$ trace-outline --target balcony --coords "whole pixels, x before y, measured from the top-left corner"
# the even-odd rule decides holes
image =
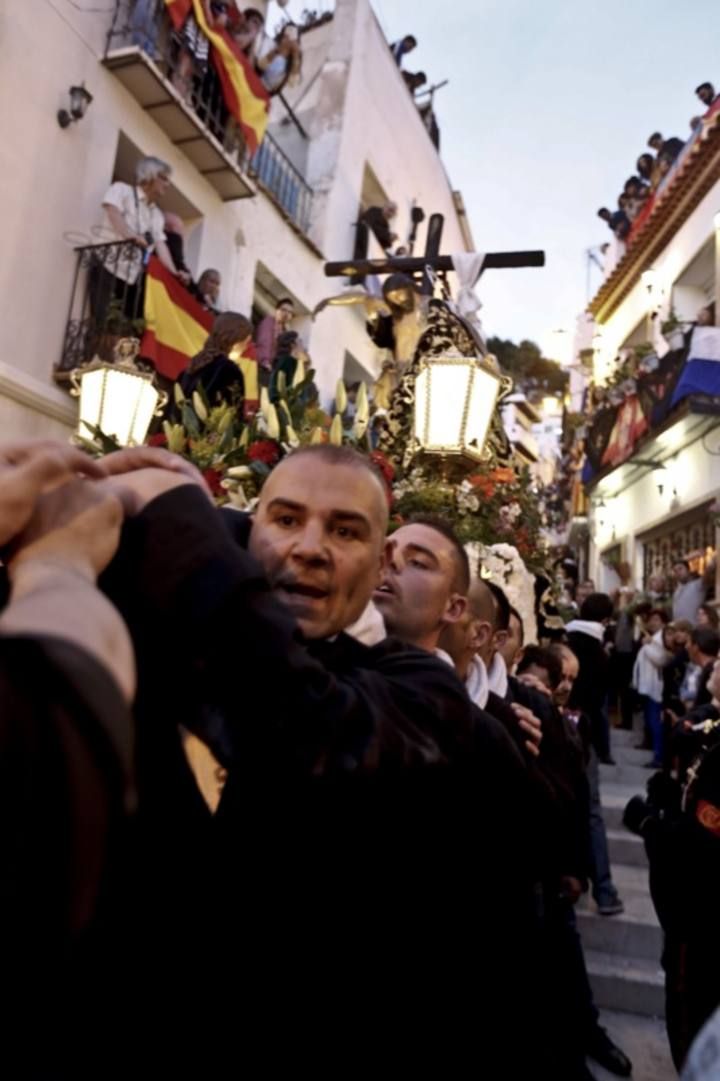
[[[248,171],[268,197],[272,200],[289,223],[298,229],[302,234],[306,234],[310,225],[312,206],[312,190],[284,152],[270,135],[266,134],[256,153],[249,161]]]
[[[590,303],[588,309],[600,324],[607,321],[634,287],[644,271],[650,269],[653,263],[668,246],[677,232],[716,183],[720,174],[720,107],[713,107],[704,119],[702,126],[688,142],[659,189],[636,220],[627,243],[627,249],[617,262]]]
[[[711,376],[705,386],[701,366],[699,378],[687,380],[693,365],[706,365],[708,361],[695,359],[699,352],[690,346],[668,352],[651,371],[647,371],[611,390],[605,401],[598,406],[584,433],[585,459],[582,477],[586,490],[591,491],[603,480],[603,493],[606,498],[617,493],[720,424],[720,396]],[[707,337],[716,338],[720,349],[720,328],[702,328]]]
[[[312,191],[299,171],[273,138],[268,133],[254,155],[249,154],[237,125],[225,107],[219,77],[210,62],[203,75],[194,77],[189,100],[185,101],[172,81],[178,65],[179,45],[163,0],[145,0],[132,5],[126,0],[116,0],[104,58],[104,63],[168,137],[188,158],[225,202],[256,195],[255,181],[294,229],[304,236],[309,228],[312,208]]]
[[[163,0],[150,0],[132,5],[126,0],[116,0],[103,61],[140,105],[153,119],[168,137],[190,160],[224,201],[255,195],[254,188],[244,168],[245,147],[239,153],[237,137],[232,141],[219,82],[215,70],[208,66],[205,76],[194,80],[190,102],[186,102],[173,84],[172,77],[177,67],[179,47]]]
[[[96,356],[109,361],[113,360],[113,349],[121,337],[141,337],[144,329],[144,296],[141,274],[138,279],[139,285],[129,285],[117,276],[118,269],[143,256],[131,241],[82,246],[75,249],[77,257],[62,351],[54,372],[56,383],[67,384],[70,380],[69,372]]]

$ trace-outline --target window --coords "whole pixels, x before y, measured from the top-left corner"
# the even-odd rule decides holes
[[[672,289],[672,306],[679,320],[690,322],[695,320],[699,309],[712,303],[715,298],[715,241],[712,237],[702,248],[677,279]]]

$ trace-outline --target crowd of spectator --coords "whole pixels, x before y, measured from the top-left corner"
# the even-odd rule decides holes
[[[657,131],[650,135],[647,144],[654,153],[643,152],[636,161],[636,173],[628,178],[618,198],[615,210],[603,207],[598,210],[598,215],[607,225],[618,241],[626,242],[639,215],[646,204],[660,188],[687,144],[686,140],[676,137],[667,138]],[[705,108],[705,116],[714,106],[718,99],[712,84],[704,81],[694,92]],[[696,116],[690,121],[691,141],[702,126],[703,116]]]
[[[173,86],[183,101],[195,110],[229,152],[245,147],[240,126],[225,104],[220,83],[211,61],[211,43],[191,4],[179,29],[172,23],[165,5],[158,0],[136,0],[130,10],[128,30],[131,43],[139,46],[166,69]],[[267,33],[264,14],[257,7],[243,7],[234,0],[201,0],[204,21],[209,31],[221,31],[256,73],[266,92],[272,97],[298,82],[302,73],[301,27],[286,19],[273,35]]]
[[[165,267],[207,311],[217,317],[211,334],[201,353],[193,358],[185,378],[188,387],[202,384],[210,400],[247,397],[244,375],[236,362],[239,357],[257,362],[258,386],[268,388],[278,370],[287,371],[292,358],[293,379],[298,362],[307,371],[310,361],[298,333],[289,331],[297,310],[291,297],[279,298],[274,311],[259,319],[256,326],[239,314],[227,311],[221,300],[222,279],[219,270],[206,267],[195,280],[185,260],[183,219],[171,212],[163,212],[158,204],[170,185],[171,167],[158,158],[141,158],[136,168],[136,184],[115,181],[105,194],[102,204],[109,244],[99,246],[103,254],[90,268],[89,294],[93,325],[89,341],[95,346],[109,322],[126,334],[134,334],[134,322],[143,320],[145,268],[150,255],[154,253]]]
[[[566,625],[571,646],[578,655],[576,622],[595,621],[581,630],[594,642],[594,682],[588,690],[589,704],[602,731],[601,744],[608,756],[601,760],[612,764],[610,719],[615,710],[617,726],[633,731],[638,714],[642,715],[641,741],[636,748],[650,751],[647,797],[633,796],[624,813],[625,826],[644,837],[650,863],[650,889],[664,936],[663,965],[666,977],[666,1021],[673,1059],[680,1070],[695,1036],[720,1002],[717,974],[720,938],[706,915],[719,898],[718,877],[720,802],[720,623],[716,604],[707,602],[715,581],[715,564],[708,565],[703,574],[693,573],[688,562],[679,558],[672,566],[672,586],[663,574],[650,575],[644,590],[631,586],[629,564],[618,567],[621,584],[612,595],[595,593],[593,580],[578,581],[572,576],[565,579],[566,604],[579,611],[580,619]]]

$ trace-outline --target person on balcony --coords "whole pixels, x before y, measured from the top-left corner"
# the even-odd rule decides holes
[[[626,182],[624,186],[623,194],[625,198],[625,212],[631,224],[635,220],[644,205],[649,193],[649,185],[645,184],[638,176],[632,176]]]
[[[703,82],[696,88],[695,93],[698,98],[708,111],[720,96],[716,94],[713,84],[709,82]]]
[[[164,215],[156,203],[167,191],[170,182],[171,166],[155,157],[145,157],[136,165],[136,183],[132,185],[121,181],[114,182],[104,196],[102,205],[111,236],[105,253],[90,271],[90,302],[95,321],[103,320],[111,304],[115,303],[126,318],[132,321],[141,318],[143,313],[142,273],[150,254],[154,252],[168,271],[187,285],[191,281],[189,272],[176,266],[167,244]]]
[[[215,405],[222,401],[236,403],[245,396],[245,384],[241,368],[230,356],[241,357],[252,340],[252,323],[244,316],[234,312],[226,312],[216,317],[211,331],[201,351],[192,358],[188,367],[179,378],[180,385],[186,397],[191,397],[196,390],[202,389],[209,403]]]
[[[287,331],[295,315],[294,303],[290,297],[284,297],[278,301],[274,314],[264,317],[257,328],[255,342],[261,385],[267,386],[270,381],[270,376],[276,354],[278,341],[281,334]]]
[[[671,165],[685,146],[685,141],[677,137],[672,137],[668,139],[664,139],[661,133],[655,131],[648,140],[648,145],[658,154],[658,159],[662,157],[667,159]]]
[[[190,291],[206,309],[217,315],[220,314],[219,303],[221,284],[221,276],[219,271],[211,267],[202,272],[197,283],[191,284]]]
[[[381,206],[370,206],[361,217],[361,221],[365,223],[372,232],[383,251],[390,253],[394,242],[398,239],[397,234],[392,230],[391,223],[397,214],[397,204],[389,202]]]
[[[409,34],[391,45],[390,48],[392,55],[398,67],[402,69],[402,63],[403,59],[407,54],[415,49],[417,45],[417,41],[415,37]]]
[[[230,33],[235,43],[246,56],[253,57],[259,37],[264,28],[265,22],[264,17],[258,9],[247,7]]]
[[[186,103],[191,104],[194,79],[203,75],[208,65],[210,42],[200,27],[192,11],[190,11],[178,36],[180,49],[177,66],[171,77],[172,84]],[[203,0],[203,10],[207,24],[210,29],[223,29],[228,26],[234,6],[224,0]]]
[[[636,164],[636,170],[638,175],[646,184],[650,185],[655,160],[652,154],[644,153],[638,157]]]
[[[164,222],[167,246],[170,252],[174,264],[178,271],[183,271],[190,275],[190,271],[185,262],[184,247],[184,224],[179,215],[165,211],[164,216]]]
[[[624,241],[630,230],[630,220],[625,210],[619,207],[615,212],[611,212],[608,208],[604,207],[597,210],[597,216],[605,221],[618,240]]]
[[[302,56],[299,40],[299,30],[295,23],[287,22],[276,36],[274,43],[256,59],[256,66],[264,86],[271,96],[279,95],[286,85],[294,86],[301,78]]]

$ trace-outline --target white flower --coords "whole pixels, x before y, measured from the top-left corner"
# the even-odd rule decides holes
[[[537,640],[537,626],[535,614],[535,592],[534,588],[535,576],[527,569],[522,558],[514,546],[507,544],[495,544],[488,546],[477,543],[465,545],[473,573],[477,575],[489,578],[502,588],[511,604],[518,611],[523,622],[525,641],[531,644]]]

